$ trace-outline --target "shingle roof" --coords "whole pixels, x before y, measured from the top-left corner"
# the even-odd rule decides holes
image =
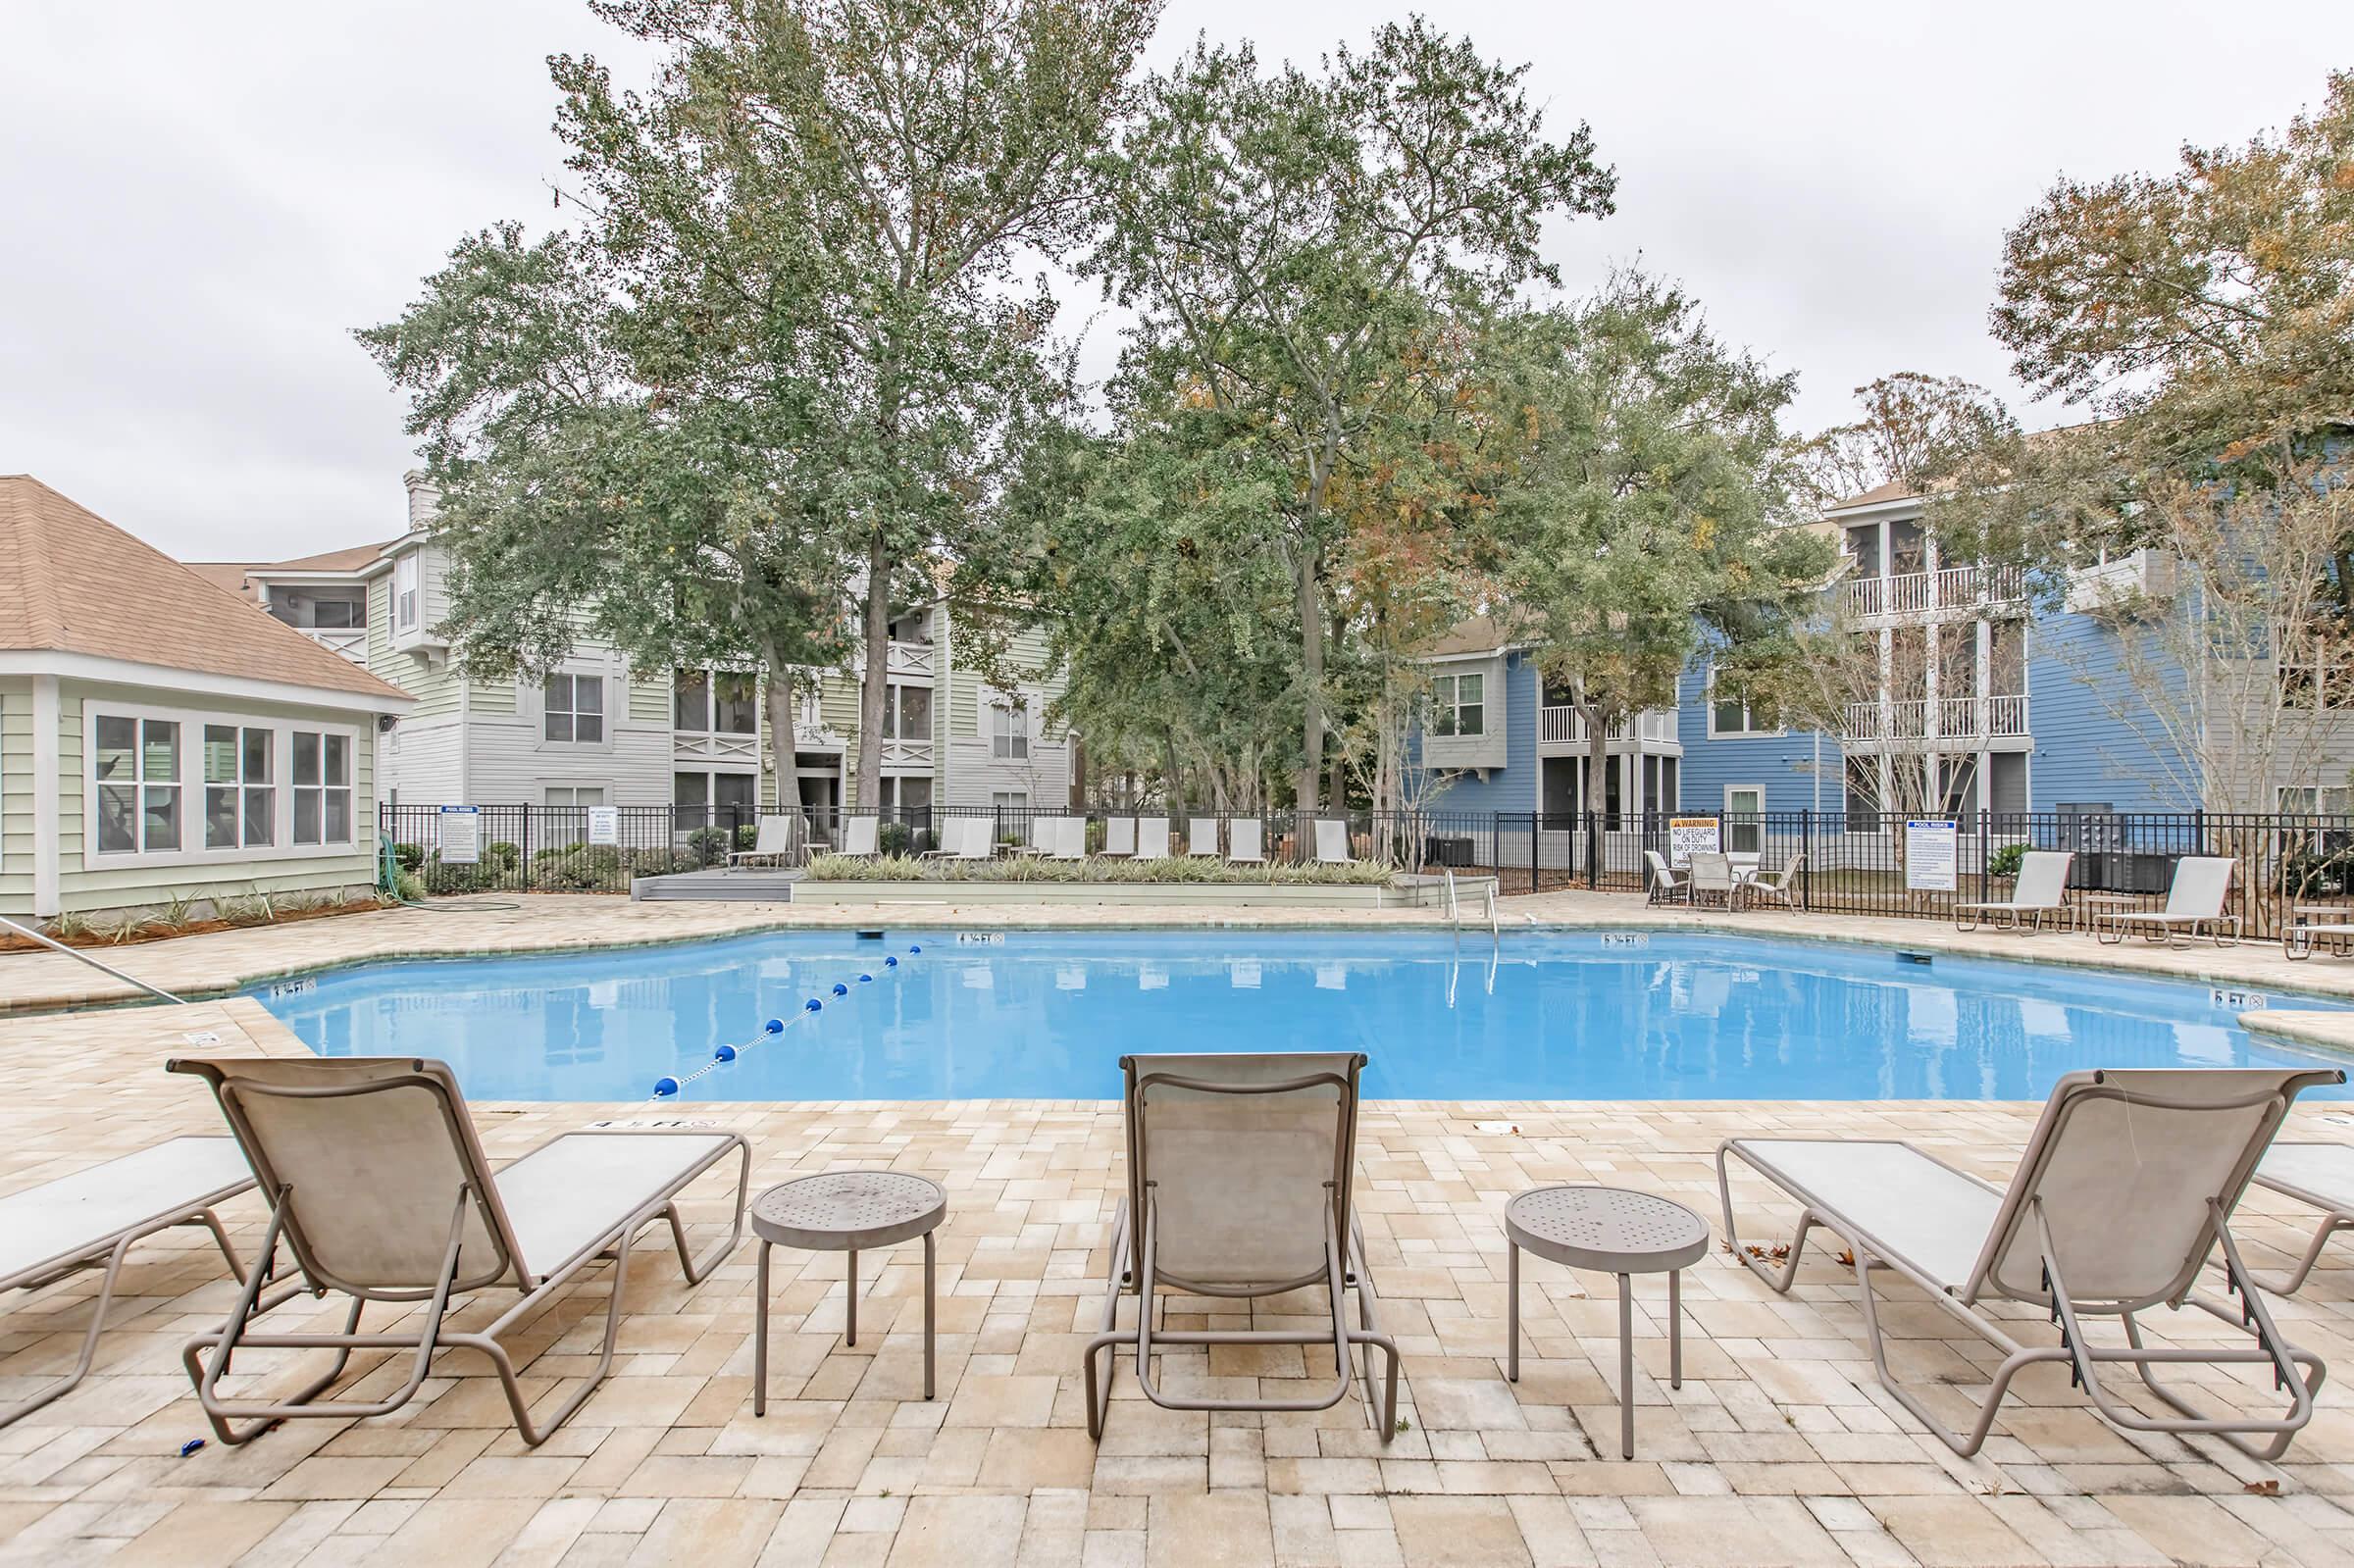
[[[72,653],[199,673],[262,681],[376,698],[404,698],[404,693],[35,480],[19,474],[0,477],[0,649]]]
[[[1832,503],[1828,509],[1833,512],[1896,501],[1914,497],[1910,486],[1902,481],[1893,481],[1876,486],[1858,495]]]

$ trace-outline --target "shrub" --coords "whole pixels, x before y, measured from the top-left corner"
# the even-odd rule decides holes
[[[898,856],[868,859],[824,854],[811,860],[807,876],[813,881],[1170,884],[1206,885],[1368,885],[1386,883],[1392,873],[1378,863],[1233,866],[1204,858],[1183,857],[1145,861],[1122,858],[1062,861],[1030,856],[982,861],[928,861]]]
[[[758,835],[758,825],[754,823],[740,824],[735,830],[734,846],[738,851],[751,851],[757,846]]]
[[[724,859],[733,840],[729,830],[706,826],[688,835],[688,845],[699,865],[709,865]]]
[[[2001,846],[1988,853],[1985,859],[1985,872],[1992,877],[2013,878],[2017,877],[2022,865],[2027,845],[2015,843]]]
[[[424,863],[427,854],[422,846],[415,843],[400,842],[393,845],[396,862],[402,870],[413,873],[419,871]]]
[[[423,880],[416,874],[405,870],[397,874],[393,889],[394,895],[399,901],[410,903],[422,902],[427,894]]]
[[[912,849],[914,835],[906,824],[898,822],[885,822],[878,828],[878,847],[884,856],[896,858],[907,856]]]
[[[510,870],[519,865],[522,858],[520,846],[514,842],[500,840],[490,842],[483,847],[482,856],[485,864]]]

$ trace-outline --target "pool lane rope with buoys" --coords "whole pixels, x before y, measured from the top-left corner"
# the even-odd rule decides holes
[[[722,1066],[735,1061],[757,1045],[777,1038],[792,1025],[824,1011],[825,1000],[813,994],[789,1018],[772,1018],[767,1020],[760,1035],[740,1044],[724,1043],[717,1047],[710,1061],[686,1076],[665,1075],[656,1081],[648,1101],[675,1097],[683,1088]],[[829,994],[838,1000],[850,995],[850,982],[837,982],[829,987]],[[887,955],[882,963],[887,971],[901,967],[898,955]],[[870,972],[859,972],[854,978],[857,985],[871,985],[876,977]],[[921,944],[910,944],[908,955],[921,954]]]

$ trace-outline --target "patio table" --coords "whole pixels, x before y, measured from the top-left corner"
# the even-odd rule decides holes
[[[808,1250],[838,1250],[847,1252],[846,1344],[855,1346],[857,1328],[857,1252],[922,1237],[924,1255],[924,1397],[935,1397],[936,1300],[935,1231],[946,1216],[946,1192],[935,1181],[910,1173],[872,1170],[836,1172],[799,1178],[769,1189],[753,1201],[748,1217],[758,1241],[756,1264],[754,1415],[764,1414],[767,1389],[770,1247],[781,1244]]]

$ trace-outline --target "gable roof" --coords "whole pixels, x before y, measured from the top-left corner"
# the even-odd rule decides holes
[[[27,475],[0,476],[0,651],[40,651],[74,654],[212,676],[282,684],[406,704],[408,695]]]

